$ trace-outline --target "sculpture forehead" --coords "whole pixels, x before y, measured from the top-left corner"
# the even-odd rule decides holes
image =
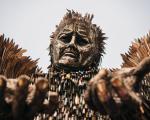
[[[62,20],[60,21],[59,25],[56,26],[56,29],[51,36],[52,40],[58,39],[57,38],[59,34],[67,33],[73,31],[78,32],[80,36],[88,39],[95,40],[96,40],[99,35],[99,32],[101,35],[101,30],[96,26],[97,25],[92,23],[93,15],[94,14],[88,14],[88,13],[84,15],[81,14],[77,12],[75,12],[72,10],[68,10],[66,14],[64,16]]]
[[[87,26],[84,26],[76,23],[72,23],[72,24],[67,25],[63,27],[62,32],[67,32],[65,33],[70,32],[77,32],[81,34],[87,35],[91,33],[88,32],[90,32],[90,28],[87,28]]]
[[[66,25],[62,27],[57,35],[57,37],[61,34],[68,34],[72,32],[76,33],[82,37],[88,39],[89,40],[93,40],[91,39],[95,40],[96,33],[95,35],[94,31],[89,27],[91,26],[81,24],[80,22],[75,23],[77,22],[73,23],[67,24]]]

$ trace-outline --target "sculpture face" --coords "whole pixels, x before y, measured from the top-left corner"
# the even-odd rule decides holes
[[[101,55],[102,52],[103,54],[103,49],[101,52],[100,45],[102,44],[102,49],[104,48],[103,46],[103,42],[104,38],[102,36],[103,34],[100,29],[96,27],[96,25],[91,24],[91,18],[82,17],[80,14],[71,12],[73,13],[68,13],[58,27],[53,35],[51,42],[50,49],[51,61],[54,66],[59,66],[59,67],[63,66],[63,68],[72,68],[79,69],[81,68],[96,67],[92,65],[98,65]],[[102,43],[100,44],[99,45],[99,41],[101,40]],[[98,40],[98,38],[101,39],[99,40]]]
[[[96,44],[95,40],[91,40],[91,34],[87,31],[86,30],[82,31],[81,32],[80,27],[81,26],[72,24],[64,27],[64,28],[57,36],[53,46],[53,59],[55,64],[71,67],[77,68],[80,67],[90,66],[92,63],[94,59],[95,56],[96,58],[96,53],[98,53],[98,48]]]

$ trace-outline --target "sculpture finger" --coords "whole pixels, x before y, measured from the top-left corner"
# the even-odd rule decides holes
[[[114,89],[117,94],[117,96],[120,100],[120,102],[119,111],[117,116],[112,116],[112,118],[117,119],[119,119],[116,117],[122,117],[122,119],[138,119],[133,117],[136,117],[132,115],[137,113],[137,110],[141,111],[140,110],[140,106],[142,102],[141,98],[137,95],[138,94],[131,89],[128,89],[128,86],[127,88],[125,84],[121,79],[117,79],[115,78],[111,80],[113,89]]]
[[[12,110],[14,119],[19,120],[17,119],[21,120],[19,119],[23,118],[24,115],[26,111],[25,111],[27,107],[26,100],[28,93],[28,87],[30,83],[29,79],[30,81],[30,78],[28,76],[24,75],[23,75],[19,77],[18,80],[17,85],[16,83],[16,88],[14,98],[12,105]]]
[[[133,75],[135,75],[141,79],[142,78],[148,73],[150,72],[150,66],[149,68],[150,64],[150,57],[146,57],[145,59],[140,62],[140,63],[136,68],[133,73]]]
[[[0,97],[1,99],[4,95],[4,91],[6,87],[6,80],[7,78],[1,75],[0,76]]]
[[[93,82],[96,82],[100,80],[101,79],[107,79],[110,73],[107,69],[102,69],[97,73],[99,74],[97,74],[90,80],[88,84],[89,86],[93,84],[95,83]]]
[[[135,103],[141,104],[142,102],[141,98],[136,94],[136,91],[135,93],[133,89],[130,84],[129,86],[128,84],[131,80],[132,82],[132,78],[125,78],[127,79],[123,78],[118,78],[120,77],[116,78],[118,77],[114,78],[111,80],[112,86],[114,88],[118,95],[121,99],[123,101],[128,101],[133,100],[137,102]]]
[[[105,110],[110,116],[114,116],[114,112],[115,114],[119,112],[119,107],[118,105],[114,100],[112,96],[112,92],[109,88],[109,86],[106,81],[106,80],[101,79],[97,84],[96,90],[97,96],[100,102],[103,106]]]
[[[104,69],[103,69],[101,70],[100,70],[98,74],[93,78],[90,81],[88,85],[88,87],[85,93],[85,100],[87,104],[88,104],[91,109],[98,111],[102,114],[107,114],[109,112],[111,115],[112,113],[112,112],[114,108],[112,108],[116,106],[115,103],[112,98],[110,92],[109,94],[109,90],[107,88],[106,83],[108,83],[108,79],[111,79],[109,78],[110,76],[110,72],[108,70]],[[111,105],[108,104],[111,103]],[[108,108],[109,106],[110,110]]]
[[[33,99],[30,105],[28,106],[30,106],[30,110],[28,114],[28,118],[33,118],[35,114],[35,113],[40,112],[43,104],[44,100],[45,99],[47,94],[46,93],[48,92],[48,88],[49,84],[48,86],[48,80],[44,78],[38,78],[38,82],[36,84],[36,89],[34,94]]]
[[[2,108],[5,108],[7,104],[6,105],[5,98],[5,94],[6,84],[6,80],[7,78],[1,75],[0,76],[0,112],[5,110]]]
[[[98,81],[102,78],[107,77],[108,73],[109,72],[105,69],[101,69],[103,70],[100,70],[98,74],[97,74],[89,81],[86,92],[85,91],[84,97],[85,101],[88,105],[90,109],[101,112],[102,114],[106,114],[105,110],[104,110],[103,106],[100,102],[97,96],[96,89]]]
[[[45,99],[43,106],[42,104],[42,109],[44,110],[41,110],[42,112],[47,114],[52,115],[55,111],[57,108],[59,103],[58,100],[58,94],[55,92],[53,92],[49,91],[48,97],[49,95],[48,99]]]

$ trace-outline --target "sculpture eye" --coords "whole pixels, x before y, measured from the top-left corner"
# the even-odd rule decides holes
[[[63,34],[58,37],[60,41],[64,42],[65,43],[69,43],[71,40],[72,36],[71,32],[70,34]]]
[[[84,38],[79,35],[77,35],[76,41],[77,39],[77,44],[81,46],[84,46],[90,43],[89,42],[88,40]]]

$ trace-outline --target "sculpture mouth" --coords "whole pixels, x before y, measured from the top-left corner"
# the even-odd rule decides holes
[[[66,49],[61,53],[64,53],[60,56],[64,57],[68,57],[78,59],[79,58],[79,54],[78,51],[70,49]]]
[[[77,58],[77,55],[75,53],[71,52],[66,52],[66,54],[65,52],[63,56],[68,56],[72,58]]]

